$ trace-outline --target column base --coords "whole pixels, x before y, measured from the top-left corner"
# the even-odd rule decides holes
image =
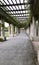
[[[33,41],[34,38],[31,36],[30,39],[31,40]]]

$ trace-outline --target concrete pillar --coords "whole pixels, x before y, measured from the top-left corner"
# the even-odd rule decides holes
[[[30,26],[30,38],[32,41],[33,35],[33,23],[31,23]]]
[[[36,22],[34,17],[32,18],[33,26],[32,24],[33,28],[33,37],[36,37]]]
[[[15,25],[15,34],[17,34],[17,27]]]
[[[13,24],[13,34],[15,34],[15,26]]]
[[[36,35],[38,38],[38,21],[36,21]]]
[[[11,23],[11,36],[13,36],[13,25]]]
[[[20,28],[18,28],[18,33],[20,33]]]
[[[29,26],[29,37],[30,35],[30,24]]]
[[[11,27],[9,23],[8,31],[9,37],[11,34]]]
[[[34,17],[32,17],[32,23],[30,25],[30,37],[32,41],[33,39],[36,35],[36,26]]]
[[[35,31],[36,35],[34,39],[34,40],[39,41],[39,35],[38,37],[39,33],[39,31],[38,27],[39,29],[38,25],[38,21],[36,21],[36,28],[35,26],[36,30],[36,33]]]
[[[1,22],[0,24],[0,37],[1,35]]]
[[[32,33],[33,37],[36,37],[36,22],[34,17],[32,17]]]
[[[9,24],[8,30],[9,36],[14,36],[15,32],[15,26],[11,24]]]
[[[15,28],[15,33],[18,34],[20,33],[20,28],[16,27]]]
[[[30,31],[29,26],[26,30],[26,32],[29,36],[30,35]]]
[[[11,36],[14,36],[15,32],[15,26],[11,24]]]
[[[39,36],[39,19],[38,21],[38,38]]]
[[[1,36],[1,29],[2,21],[0,19],[0,38]]]
[[[2,20],[1,32],[1,38],[2,36],[4,40],[5,37],[4,26],[4,20]]]

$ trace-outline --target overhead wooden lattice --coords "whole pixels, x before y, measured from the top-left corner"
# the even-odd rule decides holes
[[[27,0],[1,0],[0,2],[0,6],[3,10],[7,11],[5,12],[7,13],[11,16],[13,16],[18,20],[21,22],[24,22],[29,18],[30,14],[30,2]]]
[[[5,12],[16,19],[15,21],[18,20],[18,22],[23,23],[25,27],[28,24],[29,27],[29,20],[31,20],[30,17],[32,18],[33,15],[37,21],[39,19],[39,0],[0,0],[0,8],[2,8]],[[27,21],[27,24],[25,22]],[[25,24],[24,24],[25,23]],[[26,24],[26,25],[25,25]],[[19,26],[19,25],[18,26]]]

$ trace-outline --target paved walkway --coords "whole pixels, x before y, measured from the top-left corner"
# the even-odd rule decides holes
[[[33,52],[33,48],[31,42],[30,40],[29,42],[29,38],[24,34],[20,34],[19,36],[12,38],[11,36],[11,40],[9,37],[9,40],[5,42],[1,43],[3,42],[0,42],[0,65],[36,65],[34,59],[32,58],[35,58]],[[26,42],[26,43],[25,44],[25,42]]]

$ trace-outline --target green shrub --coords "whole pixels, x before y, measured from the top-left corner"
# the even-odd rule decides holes
[[[1,36],[0,38],[0,42],[6,41],[6,37],[2,38]]]
[[[3,38],[0,38],[0,42],[3,42],[4,41]]]

